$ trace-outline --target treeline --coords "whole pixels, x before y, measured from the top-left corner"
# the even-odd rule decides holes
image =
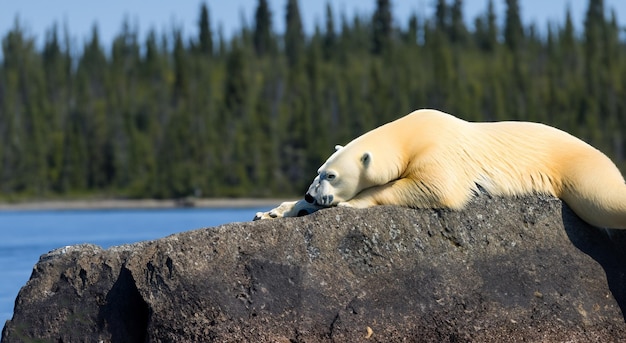
[[[393,20],[390,0],[377,0],[375,12],[368,16],[337,16],[327,4],[325,18],[312,34],[305,34],[297,0],[286,0],[286,18],[273,18],[266,0],[258,1],[252,26],[243,25],[238,33],[226,39],[212,24],[208,6],[200,6],[197,37],[184,37],[178,28],[166,33],[151,32],[143,39],[127,21],[110,46],[104,47],[95,28],[83,46],[74,46],[68,32],[61,33],[55,24],[48,31],[41,49],[18,23],[2,38],[3,58],[0,70],[0,198],[104,194],[111,196],[168,198],[190,196],[282,196],[303,193],[318,167],[332,153],[334,144],[343,144],[372,128],[420,108],[437,108],[469,120],[526,120],[543,122],[569,131],[604,151],[624,170],[624,135],[626,124],[626,50],[614,12],[607,11],[602,0],[589,0],[585,20],[576,31],[569,11],[564,9],[564,23],[549,23],[544,27],[521,23],[518,0],[505,0],[506,18],[497,18],[492,0],[486,0],[484,13],[467,25],[462,10],[462,0],[438,0],[433,18],[414,13],[405,24]],[[273,32],[272,21],[286,20],[285,33]]]

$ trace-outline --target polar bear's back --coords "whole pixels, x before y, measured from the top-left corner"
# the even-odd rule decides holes
[[[382,156],[390,156],[390,163],[395,162],[397,153],[404,155],[400,160],[407,162],[401,176],[434,183],[436,188],[440,190],[446,204],[455,208],[462,208],[480,186],[491,194],[512,196],[533,193],[542,193],[566,198],[576,191],[577,197],[623,189],[623,177],[611,160],[599,151],[583,141],[559,129],[538,123],[516,121],[494,122],[468,122],[437,110],[418,110],[393,122],[387,124],[361,137]],[[611,189],[599,189],[610,182],[601,182],[597,184],[591,180],[596,177],[612,180]],[[390,151],[399,148],[400,152]]]

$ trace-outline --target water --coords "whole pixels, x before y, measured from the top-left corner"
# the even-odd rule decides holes
[[[92,243],[105,248],[118,245],[160,238],[174,233],[233,222],[249,221],[257,211],[267,211],[267,208],[244,208],[242,209],[169,209],[147,210],[104,210],[52,211],[0,211],[0,328],[12,317],[14,302],[19,290],[29,278],[33,268],[42,254],[63,246],[86,243]]]

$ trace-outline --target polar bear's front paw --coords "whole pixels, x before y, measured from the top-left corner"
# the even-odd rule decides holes
[[[296,217],[310,214],[316,211],[325,207],[309,203],[304,200],[298,200],[300,201],[284,202],[279,206],[267,212],[257,212],[253,220],[269,219],[287,217]]]
[[[291,202],[284,202],[277,207],[267,212],[257,212],[253,220],[270,219],[278,218],[283,217],[288,217],[290,213],[296,205],[297,201]]]
[[[254,217],[253,219],[254,221],[264,219],[269,219],[276,218],[277,216],[276,214],[271,211],[267,211],[269,212],[257,212]]]

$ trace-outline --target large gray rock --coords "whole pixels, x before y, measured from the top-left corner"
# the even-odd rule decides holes
[[[3,328],[2,342],[19,342],[34,339],[59,342],[136,341],[295,342],[385,342],[404,341],[467,342],[537,341],[608,342],[626,340],[626,326],[623,313],[626,303],[626,237],[622,232],[592,228],[578,219],[560,200],[547,197],[512,199],[491,198],[482,194],[466,211],[419,210],[397,207],[378,207],[365,210],[331,208],[304,217],[231,224],[177,234],[159,240],[105,249],[90,244],[63,248],[42,256],[31,277],[18,295],[14,316]]]

